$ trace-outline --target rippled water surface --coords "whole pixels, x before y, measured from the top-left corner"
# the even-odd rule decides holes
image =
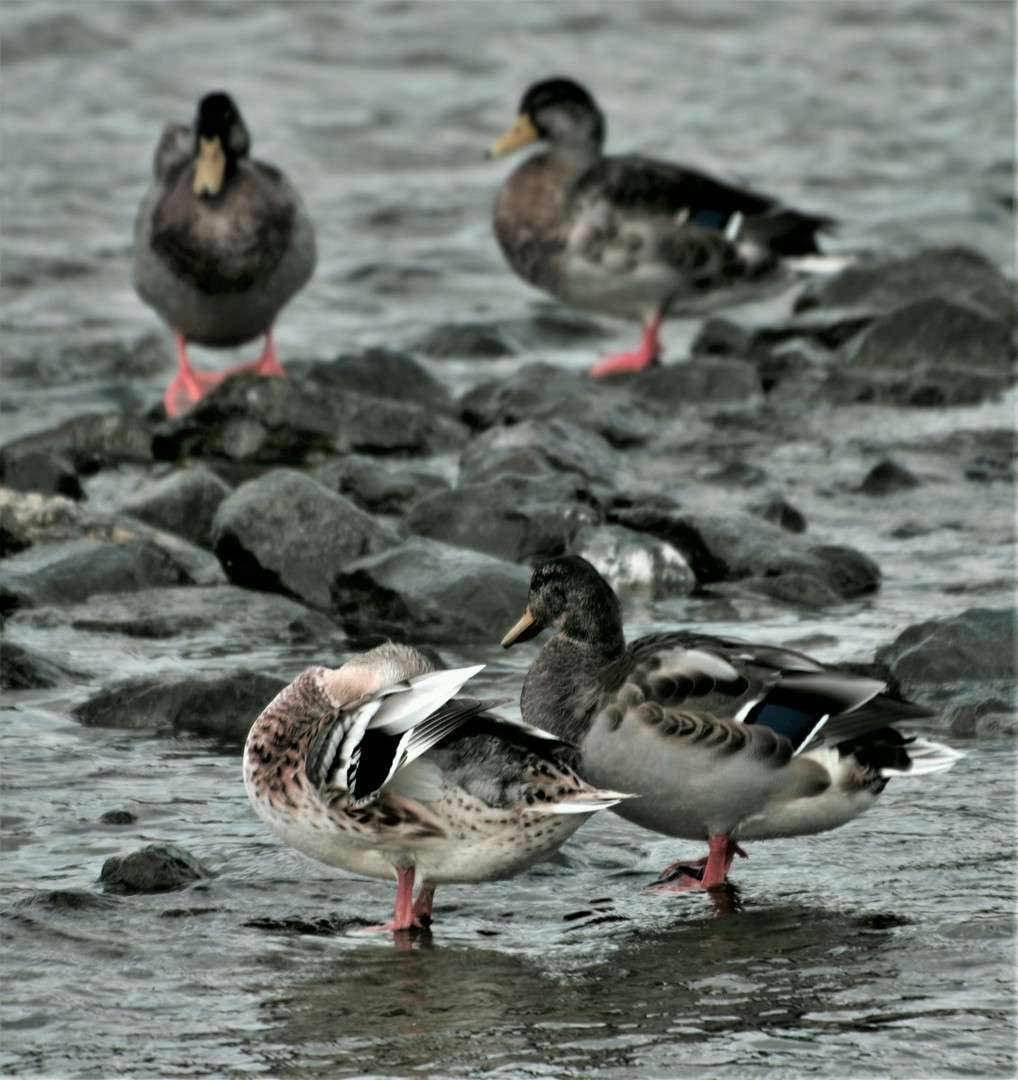
[[[342,640],[281,642],[241,604],[226,630],[143,640],[18,617],[18,641],[57,651],[86,674],[71,688],[10,694],[3,717],[3,1000],[0,1072],[13,1076],[630,1077],[997,1077],[1014,1075],[1014,753],[1009,739],[980,738],[952,773],[890,787],[872,813],[831,835],[752,846],[725,899],[644,893],[663,864],[692,851],[606,815],[584,828],[553,861],[509,882],[438,889],[434,932],[407,943],[362,931],[388,913],[394,889],[305,861],[272,839],[246,805],[236,749],[204,738],[81,727],[68,711],[89,690],[127,672],[244,661],[289,677],[311,662],[339,659]],[[556,72],[588,82],[608,112],[610,147],[674,156],[750,182],[843,221],[834,248],[891,250],[943,242],[971,244],[1013,274],[1013,224],[1005,209],[1013,159],[1013,25],[1009,3],[636,3],[4,3],[2,9],[3,439],[88,411],[155,403],[172,365],[167,335],[129,287],[130,230],[162,122],[188,118],[200,93],[223,85],[239,99],[259,154],[283,167],[301,188],[318,229],[319,271],[278,325],[281,358],[326,357],[369,344],[408,345],[440,321],[494,320],[522,342],[523,356],[495,363],[432,362],[455,390],[534,358],[578,368],[631,336],[633,328],[592,321],[595,339],[561,344],[538,335],[534,315],[558,310],[508,274],[489,231],[490,202],[509,164],[484,162],[481,151],[511,118],[527,83]],[[875,514],[843,491],[871,443],[896,445],[905,465],[937,474],[939,448],[960,434],[1012,423],[1012,399],[954,411],[842,410],[767,442],[768,468],[794,493],[822,492],[808,508],[818,534],[866,550],[884,571],[884,589],[866,602],[814,616],[765,608],[769,640],[797,642],[827,659],[865,660],[906,625],[1014,595],[1013,499],[998,486],[931,485]],[[186,846],[216,875],[195,889],[160,895],[106,896],[95,883],[104,858],[159,840]],[[447,651],[449,661],[485,660],[491,690],[515,696],[532,652]],[[631,634],[691,615],[679,607],[631,613]],[[745,623],[721,609],[702,612],[704,629],[748,632]],[[679,358],[696,324],[676,321],[665,332],[671,358]],[[939,526],[905,546],[895,535],[919,519]],[[132,826],[100,825],[101,814],[126,808],[138,817]],[[820,424],[837,453],[817,454],[811,437]]]

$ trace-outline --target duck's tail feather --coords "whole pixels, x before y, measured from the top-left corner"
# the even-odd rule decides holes
[[[885,777],[900,776],[920,776],[941,772],[951,768],[959,760],[965,756],[963,752],[926,738],[916,736],[908,740],[904,748],[908,759],[908,766],[884,765],[879,772]]]

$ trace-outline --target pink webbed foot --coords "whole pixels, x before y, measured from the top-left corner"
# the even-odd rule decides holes
[[[415,870],[411,867],[398,867],[397,872],[397,895],[394,908],[393,920],[388,924],[364,928],[364,932],[404,932],[425,929],[430,922],[434,892],[434,887],[423,886],[415,904],[412,894],[415,876]]]
[[[636,350],[619,353],[606,357],[587,370],[588,376],[596,378],[614,374],[639,372],[644,370],[656,361],[660,353],[659,331],[662,319],[660,315],[656,315],[644,326],[640,343]]]
[[[279,377],[285,377],[285,372],[278,362],[275,352],[271,326],[266,333],[265,342],[262,354],[257,361],[241,364],[227,370],[225,376],[247,373],[252,373],[260,376]]]
[[[680,892],[717,889],[724,887],[727,881],[727,874],[736,855],[743,858],[749,857],[739,844],[725,836],[709,837],[709,854],[698,859],[677,861],[664,868],[659,876],[659,882],[646,888],[647,892]]]
[[[169,417],[175,417],[190,408],[227,378],[233,375],[250,372],[258,375],[284,377],[285,373],[277,361],[270,328],[267,332],[263,353],[257,361],[239,365],[224,371],[196,371],[191,365],[187,355],[185,338],[178,332],[174,333],[177,356],[177,373],[164,392],[163,401],[165,411]]]

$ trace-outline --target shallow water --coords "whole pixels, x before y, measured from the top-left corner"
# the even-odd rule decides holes
[[[4,630],[10,639],[52,651],[86,674],[67,688],[9,694],[4,715],[2,1073],[20,1076],[644,1076],[1010,1076],[1014,1074],[1014,754],[1010,739],[980,739],[950,774],[891,786],[872,813],[831,835],[752,846],[725,900],[644,893],[664,863],[696,852],[605,815],[585,827],[552,862],[509,882],[439,889],[433,933],[406,943],[362,930],[387,915],[394,889],[304,861],[271,838],[246,805],[237,749],[200,737],[82,727],[69,711],[93,687],[152,668],[251,663],[289,678],[309,663],[341,659],[342,636],[280,640],[241,593],[224,629],[159,638],[94,632],[85,610],[66,626],[26,611]],[[239,98],[260,155],[284,167],[301,188],[318,228],[320,268],[278,324],[283,362],[379,344],[408,345],[441,321],[492,320],[523,345],[521,359],[430,365],[457,390],[528,359],[549,359],[576,369],[631,337],[633,328],[590,320],[593,337],[548,342],[534,318],[557,308],[516,281],[504,267],[487,224],[492,194],[511,163],[484,162],[481,151],[511,118],[525,85],[552,72],[571,73],[595,88],[609,115],[610,147],[671,155],[753,183],[844,222],[831,247],[849,250],[947,242],[972,244],[1013,274],[1013,223],[1004,205],[1013,157],[1012,6],[1000,3],[630,3],[58,4],[5,2],[2,27],[3,417],[5,439],[90,410],[155,403],[172,364],[168,337],[130,288],[130,229],[161,123],[188,117],[201,91],[224,85]],[[1014,597],[1013,492],[1003,484],[965,483],[947,452],[952,440],[1013,423],[1012,399],[956,410],[815,409],[795,432],[733,431],[731,446],[703,445],[693,418],[673,438],[684,468],[704,468],[733,449],[765,466],[820,536],[867,551],[884,571],[884,588],[866,601],[810,615],[744,599],[629,606],[629,633],[680,622],[800,644],[826,659],[863,660],[912,622]],[[216,876],[182,893],[105,896],[95,883],[105,857],[166,840],[192,850]],[[847,491],[887,447],[925,483],[880,505]],[[491,692],[515,695],[532,651],[447,650],[450,662],[485,660]],[[91,482],[93,504],[131,487],[126,469]],[[665,332],[671,358],[680,358],[697,324],[676,320]],[[637,459],[627,466],[672,490],[667,463]],[[101,825],[103,812],[128,809],[134,825]],[[712,487],[712,510],[726,510],[725,493]]]

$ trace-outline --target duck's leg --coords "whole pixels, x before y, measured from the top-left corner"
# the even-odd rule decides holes
[[[225,376],[247,373],[251,373],[263,376],[270,376],[285,377],[285,372],[279,364],[275,352],[271,325],[266,332],[263,351],[258,360],[234,366],[225,372]]]
[[[587,370],[588,377],[600,377],[612,374],[643,371],[656,360],[660,352],[659,332],[662,321],[661,313],[655,313],[643,326],[640,344],[635,351],[624,352],[608,356]]]
[[[738,843],[723,835],[708,838],[709,855],[696,859],[678,861],[664,868],[659,877],[659,883],[648,887],[647,891],[676,892],[719,888],[725,884],[727,875],[735,856],[747,857],[746,853]]]
[[[394,909],[393,920],[388,924],[365,929],[372,931],[404,931],[416,928],[420,928],[421,924],[417,921],[413,901],[413,890],[415,875],[414,867],[397,867],[397,893]]]
[[[413,906],[413,913],[415,924],[419,926],[427,926],[432,920],[432,914],[435,886],[422,886]]]
[[[193,369],[188,358],[184,336],[177,330],[173,334],[176,348],[177,364],[177,373],[164,392],[163,403],[168,416],[175,417],[192,406],[225,378],[225,372],[198,372]]]

